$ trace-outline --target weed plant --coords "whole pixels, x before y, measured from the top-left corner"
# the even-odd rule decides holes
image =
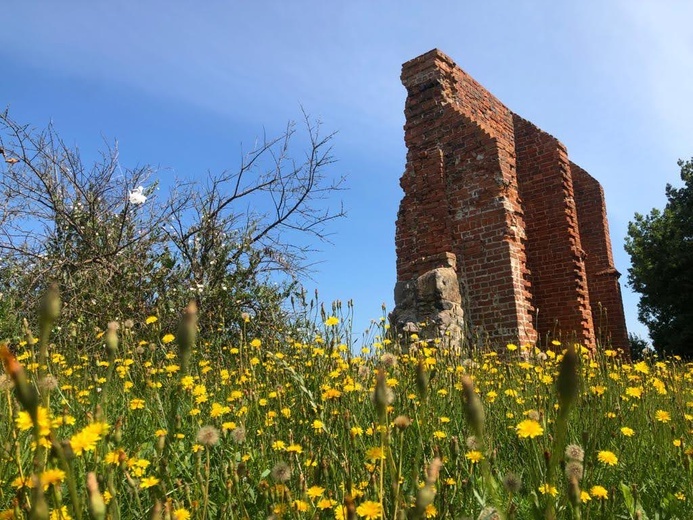
[[[0,376],[0,519],[253,519],[556,518],[691,518],[693,491],[693,364],[654,358],[630,364],[621,353],[604,347],[593,353],[578,345],[554,343],[544,350],[528,345],[501,345],[468,355],[446,350],[438,340],[422,341],[414,334],[394,341],[384,318],[375,323],[359,352],[350,344],[339,306],[334,315],[315,313],[313,324],[283,337],[246,337],[248,315],[233,334],[196,338],[196,307],[188,306],[177,330],[162,330],[155,315],[108,326],[58,346],[50,344],[49,330],[57,324],[59,303],[47,298],[42,306],[37,337],[27,329],[25,339],[1,347],[5,373]],[[80,349],[98,340],[99,351]]]

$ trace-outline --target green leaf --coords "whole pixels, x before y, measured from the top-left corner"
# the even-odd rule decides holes
[[[630,487],[625,484],[622,481],[619,486],[624,499],[625,504],[631,517],[633,517],[635,513],[635,501],[632,494]]]

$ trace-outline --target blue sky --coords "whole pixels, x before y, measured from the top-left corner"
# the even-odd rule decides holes
[[[86,156],[117,137],[124,165],[158,164],[161,178],[193,178],[238,165],[241,143],[247,149],[259,135],[280,133],[288,120],[300,118],[300,104],[329,130],[336,130],[334,175],[346,175],[348,191],[340,193],[349,217],[333,226],[333,245],[325,245],[308,289],[319,288],[322,299],[355,300],[357,332],[380,315],[382,302],[391,310],[395,277],[394,224],[401,193],[399,182],[405,160],[402,126],[405,91],[398,80],[402,63],[437,46],[514,111],[558,138],[568,147],[570,157],[600,181],[605,189],[616,265],[623,274],[625,308],[630,331],[645,335],[647,330],[637,322],[637,298],[624,284],[629,261],[622,244],[632,214],[665,205],[664,184],[679,182],[676,160],[693,156],[693,62],[692,3],[685,1],[527,1],[449,2],[377,1],[321,2],[315,1],[199,2],[171,0],[93,2],[64,0],[59,2],[29,1],[4,4],[0,48],[1,63],[0,106],[9,105],[14,119],[41,127],[51,120],[66,142],[77,144]]]

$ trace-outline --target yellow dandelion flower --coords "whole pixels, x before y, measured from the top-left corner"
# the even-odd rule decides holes
[[[314,499],[320,497],[325,492],[325,488],[315,485],[313,486],[312,486],[306,490],[306,495],[311,498]]]
[[[376,520],[382,518],[382,510],[380,502],[370,501],[365,501],[357,507],[356,512],[359,517],[368,520]]]
[[[147,325],[152,324],[158,321],[158,319],[157,317],[152,315],[153,316],[148,316],[145,320],[145,322]]]
[[[643,391],[641,387],[628,387],[625,392],[627,396],[637,398],[641,398]]]
[[[596,385],[590,387],[591,392],[598,396],[602,396],[605,392],[606,391],[606,387],[601,385]]]
[[[647,375],[650,372],[649,367],[645,361],[640,361],[633,366],[633,370],[636,372]]]
[[[335,316],[331,316],[327,318],[325,322],[324,322],[326,326],[334,326],[338,324],[339,324],[340,320]]]
[[[608,499],[608,492],[603,486],[599,485],[594,485],[590,490],[589,494],[593,497],[595,498],[602,499]]]
[[[157,485],[159,483],[159,479],[153,476],[143,478],[140,482],[140,486],[138,486],[142,489],[147,489]]]
[[[96,447],[96,444],[108,430],[108,425],[105,423],[92,423],[70,438],[70,444],[75,455],[79,456],[86,451],[94,451]]]
[[[655,413],[655,419],[659,422],[666,423],[670,422],[671,418],[671,416],[669,412],[662,410],[657,410]]]
[[[350,428],[350,434],[354,437],[360,436],[363,435],[364,431],[363,428],[362,428],[358,426],[355,426]]]
[[[484,458],[482,452],[474,450],[475,451],[470,451],[465,454],[465,457],[473,463],[477,463],[478,462]]]
[[[385,458],[385,455],[383,450],[381,447],[377,446],[378,447],[373,447],[368,449],[366,452],[366,459],[372,461]]]
[[[173,520],[188,520],[191,518],[191,514],[187,509],[183,508],[177,508],[179,509],[174,510],[172,516]]]
[[[54,469],[49,469],[43,472],[40,477],[40,481],[45,491],[50,485],[56,485],[62,483],[65,479],[66,475],[64,471],[59,469],[53,468]]]
[[[544,484],[538,488],[539,492],[544,495],[548,494],[555,497],[558,493],[558,491],[556,487],[548,483]]]
[[[51,421],[49,413],[47,409],[39,405],[37,414],[38,422],[41,436],[46,436],[50,434],[51,425]],[[18,429],[25,431],[33,428],[33,424],[30,414],[24,411],[20,411],[15,419],[15,423]]]
[[[175,336],[173,334],[169,333],[167,333],[161,338],[161,342],[164,344],[166,344],[170,343],[175,340]]]
[[[302,512],[306,512],[310,509],[310,504],[302,500],[294,500],[292,504],[292,505],[296,511]]]
[[[332,506],[336,504],[336,501],[331,500],[326,498],[323,498],[317,502],[316,507],[321,510],[324,510],[332,508]]]
[[[601,462],[607,465],[614,466],[618,464],[618,458],[612,451],[599,451],[597,458]]]
[[[227,414],[231,412],[231,408],[216,402],[212,404],[210,412],[210,418],[217,418],[223,415]]]
[[[621,427],[620,430],[623,435],[627,437],[630,437],[634,435],[635,433],[633,429],[623,426],[625,427]]]
[[[523,438],[532,438],[543,435],[544,430],[540,424],[535,420],[527,419],[522,421],[515,427],[518,437]]]
[[[50,515],[49,520],[72,520],[72,518],[69,514],[67,506],[63,506],[59,509],[55,509],[51,511]]]

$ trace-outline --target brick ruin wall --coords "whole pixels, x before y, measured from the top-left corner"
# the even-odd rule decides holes
[[[404,64],[401,79],[407,90],[405,134],[408,161],[400,183],[404,193],[396,223],[397,282],[392,320],[400,326],[409,321],[430,319],[440,322],[440,312],[447,312],[441,331],[455,319],[466,334],[483,333],[496,342],[531,342],[572,338],[593,349],[598,341],[628,351],[628,341],[618,279],[620,275],[614,267],[603,190],[596,180],[569,160],[565,145],[514,113],[440,51],[433,50]],[[449,290],[449,272],[456,274],[462,300],[457,303]],[[422,304],[422,287],[429,285],[437,279]],[[444,272],[432,278],[430,272],[443,268]]]

